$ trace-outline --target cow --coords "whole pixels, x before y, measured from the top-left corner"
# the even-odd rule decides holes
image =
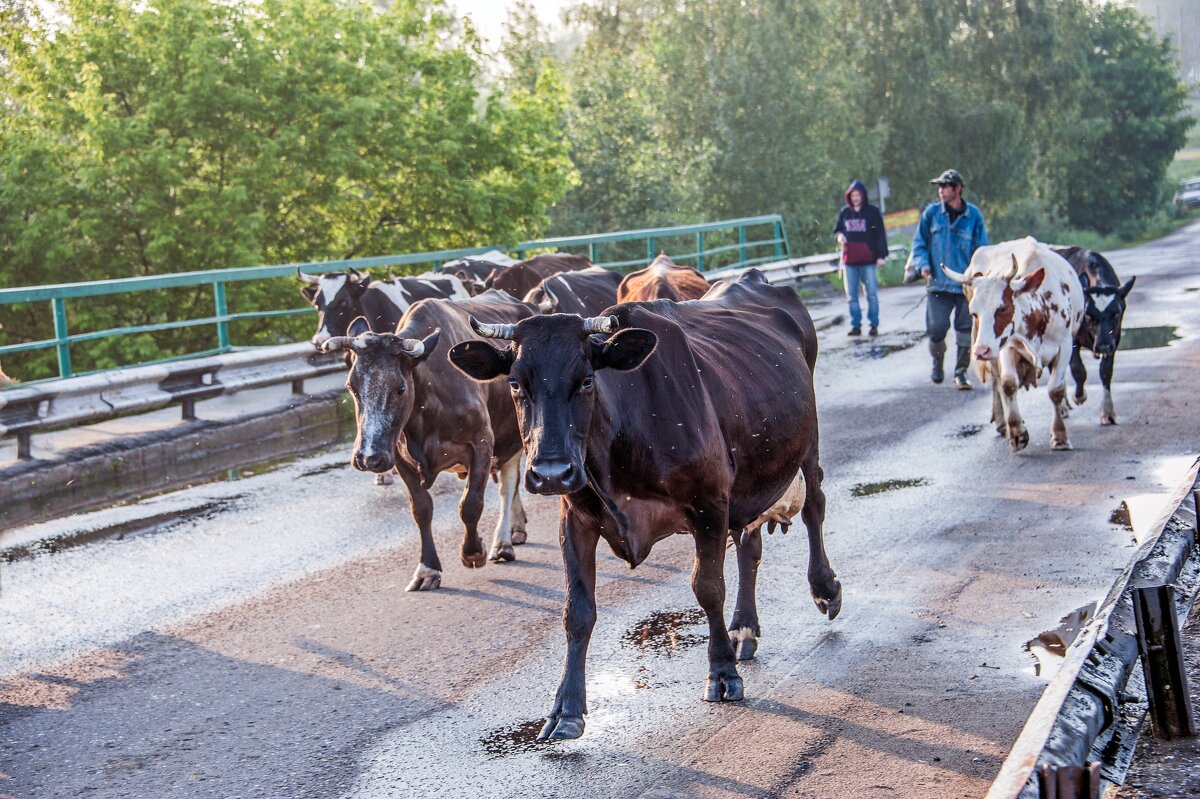
[[[560,542],[566,573],[566,664],[552,710],[538,736],[542,739],[576,738],[583,734],[586,714],[585,655],[596,618],[596,547],[601,538],[633,568],[645,560],[655,543],[678,532],[692,534],[696,549],[692,587],[709,623],[709,671],[704,694],[705,701],[740,701],[745,691],[735,660],[752,657],[759,632],[753,582],[761,550],[761,535],[739,533],[784,495],[799,469],[804,475],[806,494],[802,512],[810,543],[808,578],[816,606],[832,620],[841,609],[841,587],[825,553],[822,534],[825,506],[819,462],[817,416],[811,368],[816,359],[816,338],[811,318],[793,290],[769,286],[757,270],[750,270],[737,281],[717,285],[701,300],[678,303],[667,300],[618,304],[596,318],[554,313],[512,323],[470,323],[483,337],[512,340],[503,350],[485,341],[466,341],[449,350],[452,363],[475,379],[485,381],[502,376],[515,405],[526,454],[525,487],[535,494],[560,495]],[[738,549],[739,593],[729,632],[723,622],[725,541],[732,536]]]
[[[1064,419],[1067,368],[1084,307],[1082,288],[1070,264],[1046,245],[1031,237],[978,248],[963,275],[945,269],[947,276],[964,286],[975,325],[972,347],[983,381],[991,378],[993,389],[992,420],[1000,435],[1006,435],[1014,453],[1028,446],[1029,434],[1020,415],[1016,397],[1017,389],[1035,387],[1044,370],[1049,368],[1048,393],[1055,410],[1051,430],[1051,450],[1071,450]]]
[[[622,281],[617,290],[618,302],[625,302],[664,299],[679,301],[700,298],[710,289],[710,283],[694,268],[674,264],[666,254],[659,254],[648,267],[628,274]]]
[[[442,274],[455,276],[462,282],[469,294],[476,295],[488,289],[487,280],[510,266],[516,265],[517,261],[498,250],[491,250],[480,255],[453,260],[443,264],[437,271]]]
[[[427,299],[416,303],[406,311],[394,334],[362,333],[356,336],[333,337],[323,344],[324,351],[346,350],[352,357],[347,386],[354,400],[357,431],[352,463],[357,470],[381,473],[395,469],[409,490],[412,512],[421,535],[421,558],[407,591],[433,590],[441,586],[442,570],[432,535],[433,502],[429,490],[439,473],[451,470],[466,481],[459,512],[466,530],[459,555],[464,566],[477,569],[485,564],[485,550],[477,529],[489,476],[499,473],[500,516],[487,559],[495,562],[515,560],[513,545],[525,542],[525,515],[517,490],[523,445],[506,386],[473,382],[449,364],[444,353],[455,345],[475,338],[467,321],[474,313],[513,324],[534,314],[533,309],[501,292],[489,291],[468,300]]]
[[[2,368],[0,368],[0,388],[15,384],[17,382],[8,376],[4,373]]]
[[[503,291],[520,300],[547,277],[563,272],[584,270],[592,267],[592,263],[584,256],[564,253],[548,253],[539,255],[513,265],[502,271],[493,273],[486,281],[487,287]]]
[[[362,316],[372,332],[392,332],[405,310],[416,301],[427,298],[457,297],[462,298],[469,296],[460,282],[452,276],[439,275],[436,280],[428,280],[421,277],[398,277],[383,281],[372,281],[372,277],[353,269],[343,272],[327,272],[320,276],[307,275],[297,267],[297,278],[302,281],[301,292],[318,312],[318,329],[311,339],[313,344],[319,347],[329,338],[346,334],[352,321]]]
[[[616,303],[616,289],[622,278],[621,274],[599,267],[592,267],[584,270],[560,273],[546,278],[523,297],[524,302],[536,306],[544,313],[572,313],[584,316],[591,316]]]
[[[1080,354],[1083,349],[1089,350],[1100,360],[1099,373],[1105,391],[1100,413],[1100,425],[1116,425],[1117,421],[1112,399],[1111,382],[1116,351],[1121,338],[1123,315],[1126,309],[1126,299],[1137,278],[1132,277],[1122,285],[1112,266],[1103,255],[1079,246],[1051,248],[1069,262],[1079,277],[1083,290],[1085,305],[1084,315],[1074,341],[1070,365],[1075,384],[1074,397],[1076,404],[1083,404],[1087,398],[1085,387],[1087,373]]]

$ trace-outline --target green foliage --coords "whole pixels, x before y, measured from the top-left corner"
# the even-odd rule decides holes
[[[0,11],[3,100],[0,118],[0,286],[30,285],[280,262],[315,260],[511,241],[545,229],[548,207],[568,189],[571,165],[559,126],[565,88],[551,72],[526,87],[481,99],[477,88],[481,56],[473,34],[457,35],[454,22],[437,2],[397,0],[384,12],[361,0],[267,0],[249,5],[210,0],[63,0],[61,24]],[[76,304],[71,319],[72,332],[210,315],[210,292],[189,290]],[[211,327],[78,346],[81,370],[207,348],[214,343]],[[288,281],[236,286],[231,310],[296,306],[300,296]],[[6,334],[18,340],[48,337],[45,309],[17,308],[6,321]],[[268,320],[239,326],[240,344],[277,341],[281,323]],[[45,361],[23,372],[28,376],[46,368]]]

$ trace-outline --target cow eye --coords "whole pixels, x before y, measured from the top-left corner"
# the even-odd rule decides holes
[[[406,390],[406,386],[402,383],[396,387],[395,392],[397,396],[403,395]]]
[[[521,390],[520,384],[517,380],[513,378],[509,378],[508,383],[512,392],[515,394],[519,394]]]
[[[589,391],[593,388],[594,384],[594,378],[592,375],[588,375],[582,381],[579,389],[581,392],[585,391]]]

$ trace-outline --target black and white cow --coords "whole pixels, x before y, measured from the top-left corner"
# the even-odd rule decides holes
[[[486,291],[489,286],[489,281],[504,270],[519,262],[498,250],[491,250],[479,255],[458,259],[444,263],[437,271],[441,274],[453,276],[460,280],[469,294],[476,295]]]
[[[1101,425],[1116,425],[1117,421],[1112,399],[1111,384],[1116,351],[1120,341],[1127,296],[1133,287],[1136,278],[1131,278],[1122,285],[1113,267],[1102,255],[1079,246],[1051,248],[1069,262],[1079,277],[1085,300],[1085,314],[1075,338],[1070,364],[1072,375],[1076,384],[1074,396],[1076,404],[1082,404],[1087,398],[1085,387],[1087,376],[1086,369],[1080,355],[1081,348],[1089,350],[1100,360],[1099,372],[1104,391],[1100,415]]]

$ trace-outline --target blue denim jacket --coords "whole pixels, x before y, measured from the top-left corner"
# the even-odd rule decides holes
[[[967,202],[964,212],[951,224],[945,204],[939,202],[928,205],[923,213],[913,241],[911,263],[918,272],[926,268],[930,269],[932,278],[928,287],[928,291],[962,293],[962,287],[944,274],[943,266],[961,274],[966,270],[976,249],[989,243],[984,220],[977,206]]]

